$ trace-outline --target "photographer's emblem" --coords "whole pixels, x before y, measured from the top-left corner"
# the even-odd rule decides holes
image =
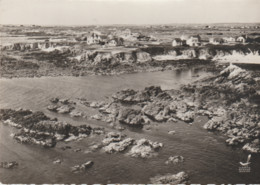
[[[250,162],[251,156],[251,154],[249,154],[246,162],[239,162],[240,165],[239,170],[240,173],[249,173],[250,171],[250,166],[248,166],[252,163]]]

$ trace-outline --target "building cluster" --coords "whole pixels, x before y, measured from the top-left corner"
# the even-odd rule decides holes
[[[245,35],[240,36],[236,37],[232,37],[214,38],[210,38],[207,40],[202,41],[201,37],[199,35],[185,36],[183,35],[179,38],[177,38],[173,39],[172,44],[172,46],[186,46],[184,45],[191,46],[199,46],[207,44],[212,44],[216,45],[221,44],[229,44],[242,43],[246,43],[248,40],[247,36]]]
[[[93,31],[86,35],[84,35],[78,38],[75,39],[78,41],[84,41],[89,45],[96,44],[108,46],[120,46],[124,45],[124,42],[145,41],[156,41],[156,38],[152,36],[147,36],[143,34],[139,33],[132,33],[130,29],[127,29],[123,30],[116,30],[113,32],[109,34],[104,34],[98,31]]]
[[[123,45],[124,41],[124,39],[120,37],[118,37],[114,35],[110,35],[102,34],[101,32],[97,31],[92,31],[92,32],[86,35],[81,36],[76,38],[76,41],[81,41],[85,42],[89,45],[96,44],[100,45],[115,46],[119,46]]]

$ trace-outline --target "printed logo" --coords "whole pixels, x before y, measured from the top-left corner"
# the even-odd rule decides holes
[[[251,154],[249,154],[246,162],[239,162],[240,165],[239,170],[240,173],[249,173],[251,170],[249,165],[251,164],[250,160],[251,158]]]

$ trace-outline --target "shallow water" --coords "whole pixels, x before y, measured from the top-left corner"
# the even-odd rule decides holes
[[[260,155],[252,155],[251,173],[238,173],[240,161],[246,161],[247,153],[224,145],[225,137],[205,131],[202,127],[206,120],[204,117],[198,117],[191,126],[182,122],[174,123],[163,123],[157,124],[150,130],[127,129],[123,131],[130,137],[137,138],[145,138],[163,143],[164,147],[159,151],[158,156],[148,159],[133,158],[126,155],[126,153],[118,154],[106,154],[101,150],[92,153],[88,153],[88,146],[100,142],[103,136],[93,136],[77,142],[64,143],[60,141],[55,148],[47,149],[30,145],[24,145],[17,143],[10,137],[10,133],[16,131],[16,129],[0,124],[0,161],[16,161],[20,164],[17,169],[10,170],[4,169],[0,169],[0,181],[3,183],[149,183],[149,178],[159,174],[176,173],[183,170],[189,174],[191,183],[259,183],[260,159]],[[55,116],[72,124],[86,124],[103,126],[108,130],[111,128],[106,124],[101,122],[81,119],[74,119],[64,116],[65,117],[48,112],[46,108],[51,97],[70,98],[86,98],[89,100],[99,100],[104,98],[119,90],[126,88],[142,89],[151,85],[159,85],[164,89],[169,89],[178,88],[182,85],[207,76],[210,74],[202,70],[189,69],[184,71],[170,71],[146,73],[128,74],[116,76],[59,77],[26,78],[14,79],[0,79],[0,108],[24,108],[43,111],[50,116]],[[70,167],[87,161],[89,160],[94,161],[94,166],[85,172],[77,174],[71,173]],[[174,155],[182,155],[185,159],[184,163],[176,165],[165,165],[165,160]],[[63,151],[60,146],[70,145],[72,149]],[[54,159],[62,159],[62,164],[53,164]],[[176,135],[170,135],[166,133],[170,130],[176,130]],[[73,152],[77,148],[81,148],[81,152]]]

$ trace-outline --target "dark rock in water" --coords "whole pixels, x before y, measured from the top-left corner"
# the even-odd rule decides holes
[[[0,162],[0,168],[11,169],[12,169],[18,166],[18,163],[15,161],[11,161],[13,162]]]
[[[259,143],[254,143],[254,140],[252,143],[248,143],[244,145],[242,149],[253,153],[259,153],[260,151],[260,147]]]
[[[102,114],[96,114],[92,116],[91,115],[91,119],[100,120],[102,119]]]
[[[4,120],[3,121],[10,119],[13,122],[24,127],[29,128],[35,124],[36,123],[43,120],[50,120],[50,118],[49,118],[41,112],[33,112],[29,110],[25,110],[21,109],[16,111],[17,110],[7,109],[1,109],[0,112],[0,120]]]
[[[83,113],[82,112],[73,110],[73,111],[70,112],[70,116],[73,117],[82,117],[83,115]]]
[[[133,157],[149,158],[157,155],[157,151],[161,148],[163,147],[163,143],[153,142],[147,139],[141,139],[137,141],[136,141],[135,145],[132,147],[128,154],[129,155]]]
[[[69,99],[60,99],[59,102],[61,102],[63,104],[69,104]]]
[[[144,89],[144,93],[150,95],[148,96],[156,97],[158,94],[163,92],[160,86],[149,86],[151,87],[147,87]]]
[[[150,99],[158,98],[156,99],[160,100],[170,100],[172,99],[170,95],[165,91],[162,90],[160,86],[149,86],[151,87],[146,87],[141,93],[149,97],[150,97]]]
[[[71,149],[71,147],[69,146],[65,146],[60,148],[63,150]]]
[[[53,136],[49,134],[43,133],[42,132],[40,133],[34,131],[22,129],[23,130],[19,130],[21,131],[13,135],[13,138],[19,142],[22,143],[31,144],[35,144],[40,145],[46,147],[54,147],[56,144],[56,138]]]
[[[141,111],[139,110],[137,110],[129,108],[122,108],[121,110],[120,108],[119,114],[117,118],[121,123],[124,123],[130,125],[142,125],[142,124],[144,121],[141,115]]]
[[[77,148],[77,149],[72,150],[75,152],[79,152],[83,149],[80,148]]]
[[[105,133],[105,129],[102,127],[94,127],[96,128],[92,128],[92,134],[100,135]]]
[[[80,165],[77,165],[71,168],[72,172],[76,173],[81,172],[86,170],[94,165],[94,162],[93,161],[89,161]]]
[[[56,112],[59,107],[58,105],[49,105],[47,108],[48,110]]]
[[[61,162],[61,159],[56,159],[58,160],[53,161],[53,164],[61,164],[62,160]]]
[[[52,120],[41,112],[34,112],[26,110],[19,110],[15,111],[10,109],[0,109],[0,118],[4,123],[14,127],[21,128],[18,132],[12,135],[14,139],[21,143],[35,144],[40,145],[46,147],[54,147],[57,141],[64,140],[70,137],[73,137],[75,141],[75,139],[82,138],[86,137],[92,133],[92,128],[87,125],[73,126],[65,122],[61,122]],[[100,131],[104,132],[103,129],[95,128],[96,132],[100,132]]]
[[[169,164],[175,164],[180,163],[184,161],[184,157],[180,156],[173,156],[169,157],[167,161],[164,163],[168,165]]]
[[[156,102],[149,103],[143,107],[142,112],[148,117],[153,120],[160,122],[168,120],[170,118],[168,105],[169,103],[165,101],[154,101]]]
[[[171,117],[171,113],[168,107],[169,101],[172,100],[171,96],[167,92],[163,91],[159,86],[153,86],[145,88],[143,91],[136,91],[131,89],[127,89],[120,91],[116,93],[112,96],[112,102],[107,103],[103,103],[103,105],[99,108],[100,114],[92,117],[106,122],[120,121],[118,122],[122,123],[127,124],[131,126],[139,126],[141,127],[146,124],[150,124],[150,119],[161,122],[162,121],[166,121]],[[96,102],[94,106],[96,108]],[[151,103],[146,104],[150,101]]]
[[[177,132],[173,130],[172,131],[168,131],[169,136],[170,135],[173,135]]]
[[[105,137],[102,142],[104,145],[108,145],[113,142],[118,142],[122,141],[122,139],[126,136],[120,133],[114,132],[109,132]]]
[[[104,148],[105,152],[110,153],[114,153],[121,152],[127,149],[127,147],[131,145],[132,143],[133,145],[134,139],[130,138],[127,138],[123,140],[118,142],[111,142],[106,146]]]
[[[149,86],[151,87],[147,87],[142,91],[137,91],[130,89],[126,89],[118,92],[112,95],[112,98],[116,101],[118,101],[122,103],[134,104],[142,102],[148,101],[151,99],[156,97],[162,99],[167,99],[171,98],[166,92],[162,91],[160,87],[158,86]]]
[[[70,112],[73,108],[67,105],[62,105],[64,106],[61,106],[56,109],[58,112],[59,113],[63,114],[70,113]]]
[[[59,99],[57,98],[52,98],[49,100],[53,103],[58,103],[59,101]]]
[[[94,102],[96,101],[92,102],[89,104],[89,107],[96,108],[100,108],[104,106],[105,102]]]
[[[150,98],[146,96],[143,96],[136,91],[131,89],[126,89],[121,91],[120,91],[112,95],[112,98],[116,101],[120,101],[118,102],[132,104],[148,100]]]
[[[156,184],[171,184],[175,185],[179,184],[183,184],[187,183],[189,177],[188,177],[187,173],[183,172],[180,172],[176,174],[170,174],[162,176],[157,176],[150,179],[151,181],[151,183]]]
[[[164,107],[157,104],[158,105],[156,105],[152,103],[148,103],[142,110],[144,113],[146,115],[153,118],[154,120],[156,116],[161,110],[163,110]]]

